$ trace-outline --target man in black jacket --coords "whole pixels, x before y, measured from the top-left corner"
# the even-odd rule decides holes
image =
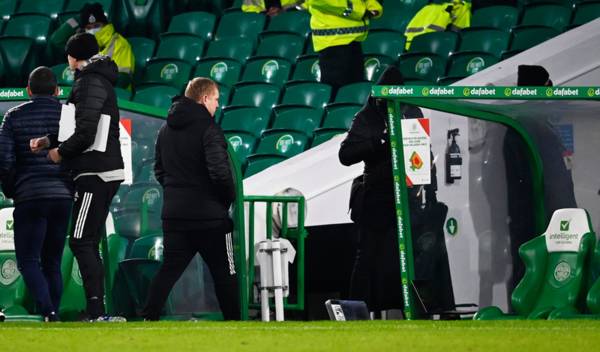
[[[155,176],[164,189],[164,200],[162,215],[164,238],[163,263],[151,285],[147,304],[142,313],[146,320],[157,320],[171,289],[196,253],[200,254],[210,269],[215,285],[216,294],[225,320],[235,320],[240,318],[240,310],[232,240],[232,222],[228,215],[228,210],[236,196],[224,134],[213,118],[218,105],[219,92],[216,83],[206,78],[195,78],[189,82],[183,97],[176,97],[169,111],[166,124],[159,131],[155,153]]]
[[[32,137],[58,133],[61,105],[57,98],[57,81],[51,70],[46,67],[38,67],[30,73],[27,90],[32,99],[8,111],[0,128],[0,177],[4,191],[15,201],[14,217],[14,235],[15,249],[18,268],[41,313],[47,321],[56,321],[62,292],[61,261],[72,204],[73,185],[69,173],[46,158],[46,153],[34,154],[29,149],[29,142]]]
[[[70,68],[75,71],[75,81],[68,102],[75,105],[75,133],[57,147],[57,135],[31,140],[31,149],[36,151],[49,146],[48,157],[56,163],[60,163],[71,171],[75,184],[75,204],[73,212],[73,222],[69,244],[78,262],[82,277],[87,300],[87,313],[91,321],[120,321],[124,318],[105,316],[104,295],[104,271],[99,252],[99,245],[112,199],[124,178],[124,166],[121,154],[119,139],[119,113],[114,85],[117,79],[118,71],[116,64],[109,58],[98,54],[98,45],[94,36],[87,33],[80,33],[70,38],[65,48],[68,58]],[[108,137],[105,151],[88,150],[94,142],[101,115],[108,115],[110,119]]]
[[[363,199],[353,199],[353,205],[362,207],[351,211],[360,213],[359,227],[360,231],[360,239],[350,284],[350,298],[365,300],[370,310],[375,312],[394,308],[403,308],[400,280],[400,266],[398,248],[396,212],[393,185],[392,164],[387,122],[387,101],[369,97],[367,103],[355,116],[347,136],[341,144],[339,155],[340,162],[347,166],[361,162],[365,164],[363,179],[364,185]],[[415,271],[415,285],[428,311],[453,309],[454,306],[447,255],[442,229],[447,207],[438,201],[436,196],[437,186],[435,164],[432,163],[431,184],[409,188],[408,193]],[[377,83],[379,85],[403,85],[403,77],[396,67],[390,66],[384,72]],[[422,112],[418,107],[406,105],[403,112],[404,118],[423,118]]]

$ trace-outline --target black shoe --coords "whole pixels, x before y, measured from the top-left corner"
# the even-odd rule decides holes
[[[44,317],[44,322],[56,322],[60,321],[59,317],[58,316],[55,312],[51,312],[49,315],[45,316]]]

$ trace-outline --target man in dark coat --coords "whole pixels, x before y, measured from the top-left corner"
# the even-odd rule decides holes
[[[214,121],[214,115],[218,106],[219,92],[216,83],[206,78],[198,77],[189,82],[184,96],[175,98],[169,112],[166,123],[159,132],[155,152],[155,176],[164,189],[164,200],[162,215],[164,237],[163,264],[152,282],[147,303],[142,313],[146,320],[158,320],[165,302],[173,286],[196,253],[200,254],[210,269],[215,285],[216,294],[225,320],[236,320],[240,318],[237,278],[234,260],[232,236],[233,224],[227,213],[236,196],[225,137],[222,130]]]
[[[342,143],[339,153],[339,158],[342,164],[349,165],[364,161],[365,165],[363,178],[364,188],[364,199],[356,200],[356,204],[362,204],[359,223],[360,231],[360,241],[352,276],[350,291],[351,298],[365,300],[371,311],[375,311],[393,308],[403,308],[401,291],[395,205],[392,168],[387,121],[387,101],[369,97],[365,106],[356,115],[346,138]],[[430,185],[411,187],[408,191],[415,266],[415,284],[429,311],[455,308],[453,298],[445,244],[441,228],[447,209],[442,203],[438,203],[436,196],[437,186],[435,166],[432,162],[432,180]],[[403,77],[397,68],[391,66],[386,69],[377,83],[379,85],[396,85],[403,84]],[[413,106],[405,106],[403,113],[405,118],[423,118],[421,110]]]
[[[79,265],[87,300],[87,313],[91,321],[123,321],[122,317],[109,317],[105,315],[104,296],[104,271],[99,252],[99,244],[104,232],[103,228],[109,211],[109,206],[121,183],[124,179],[124,166],[120,148],[119,135],[119,113],[116,94],[114,88],[118,74],[117,66],[109,57],[98,55],[98,45],[94,36],[87,33],[80,33],[70,38],[65,48],[68,58],[70,68],[75,71],[75,80],[68,102],[75,105],[75,131],[70,137],[59,145],[56,135],[31,140],[31,148],[35,151],[50,146],[48,157],[56,163],[60,163],[66,168],[70,170],[75,183],[75,203],[72,216],[73,222],[69,243]],[[107,115],[109,119],[108,133],[105,150],[88,150],[94,143],[101,115]]]
[[[28,147],[31,138],[48,134],[57,134],[61,110],[61,105],[57,98],[57,81],[51,70],[46,67],[37,67],[29,76],[27,91],[31,97],[30,101],[17,106],[7,112],[0,128],[0,176],[5,193],[14,199],[15,207],[13,215],[15,250],[18,268],[41,313],[47,321],[58,321],[58,312],[63,285],[61,274],[61,261],[72,204],[73,187],[70,175],[58,165],[48,160],[45,153],[33,154]]]

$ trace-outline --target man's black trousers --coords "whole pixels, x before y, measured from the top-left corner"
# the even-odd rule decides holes
[[[195,255],[199,253],[208,266],[214,281],[216,294],[219,304],[225,320],[240,320],[240,312],[239,295],[233,248],[232,233],[225,233],[221,230],[203,230],[201,231],[165,231],[164,236],[163,262],[160,269],[151,284],[147,303],[141,315],[150,320],[157,320],[172,288]]]
[[[104,226],[109,210],[109,206],[122,181],[104,182],[97,176],[81,176],[75,182],[75,202],[72,217],[72,224],[69,239],[69,245],[78,263],[82,278],[87,301],[87,313],[92,319],[105,314],[104,301],[104,270],[99,250],[100,241],[104,233]]]

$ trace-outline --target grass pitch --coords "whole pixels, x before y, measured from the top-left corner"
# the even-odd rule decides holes
[[[487,352],[500,351],[596,351],[600,345],[600,321],[502,321],[490,322],[468,321],[374,321],[352,322],[286,322],[282,323],[242,322],[198,322],[83,323],[59,323],[53,324],[31,323],[0,323],[0,345],[4,351],[174,351],[362,351],[483,351]]]

